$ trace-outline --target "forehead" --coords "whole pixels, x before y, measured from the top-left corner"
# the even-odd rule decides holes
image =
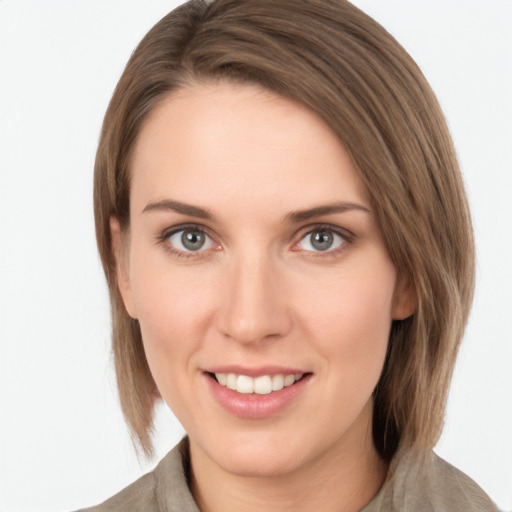
[[[150,115],[141,129],[132,160],[132,199],[140,209],[145,201],[169,197],[193,203],[210,204],[220,198],[224,201],[236,201],[248,205],[262,198],[262,204],[273,200],[282,203],[285,198],[305,200],[328,202],[342,199],[368,202],[366,191],[347,152],[334,133],[317,114],[303,106],[256,86],[225,83],[215,84],[198,84],[182,89],[163,100]]]

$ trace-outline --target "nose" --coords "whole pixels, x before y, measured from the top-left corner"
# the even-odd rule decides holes
[[[217,325],[222,334],[241,343],[248,344],[259,342],[268,339],[276,339],[285,335],[291,329],[291,316],[287,306],[287,297],[282,285],[281,276],[276,264],[272,262],[270,257],[252,255],[240,257],[230,263],[224,274],[224,281],[222,285],[221,302],[217,316]]]

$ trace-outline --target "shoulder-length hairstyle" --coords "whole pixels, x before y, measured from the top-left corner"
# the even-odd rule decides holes
[[[119,292],[109,222],[111,216],[118,219],[124,232],[129,232],[130,158],[138,135],[148,114],[172,92],[198,82],[224,81],[255,84],[310,108],[328,124],[347,150],[369,192],[388,250],[400,278],[408,279],[417,296],[417,308],[411,317],[393,323],[383,372],[374,393],[373,437],[376,448],[389,461],[399,448],[432,448],[441,432],[449,383],[472,300],[474,284],[474,251],[471,222],[462,179],[449,132],[434,93],[411,57],[383,27],[345,0],[191,0],[171,12],[153,27],[136,48],[119,81],[106,113],[95,163],[94,202],[97,241],[110,292],[112,310],[113,352],[122,409],[137,445],[150,455],[154,405],[159,395],[146,360],[138,322],[128,315]]]

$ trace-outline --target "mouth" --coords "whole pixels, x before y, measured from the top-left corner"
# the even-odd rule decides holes
[[[261,420],[274,417],[281,414],[304,396],[313,377],[313,372],[303,372],[298,368],[287,368],[272,366],[254,368],[232,366],[210,368],[202,372],[209,386],[211,395],[220,406],[229,413],[245,420]]]
[[[264,375],[253,377],[246,375],[233,373],[207,372],[208,376],[222,386],[226,388],[237,392],[241,394],[245,394],[268,395],[289,387],[304,379],[311,374],[307,373],[284,374]]]

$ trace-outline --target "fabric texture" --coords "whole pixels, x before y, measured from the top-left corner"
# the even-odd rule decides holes
[[[500,512],[483,490],[466,475],[439,457],[433,451],[421,454],[416,453],[398,454],[393,461],[386,481],[376,496],[360,512]],[[187,478],[189,473],[188,440],[185,438],[166,455],[155,469],[100,505],[85,509],[78,512],[200,512],[189,489]]]

